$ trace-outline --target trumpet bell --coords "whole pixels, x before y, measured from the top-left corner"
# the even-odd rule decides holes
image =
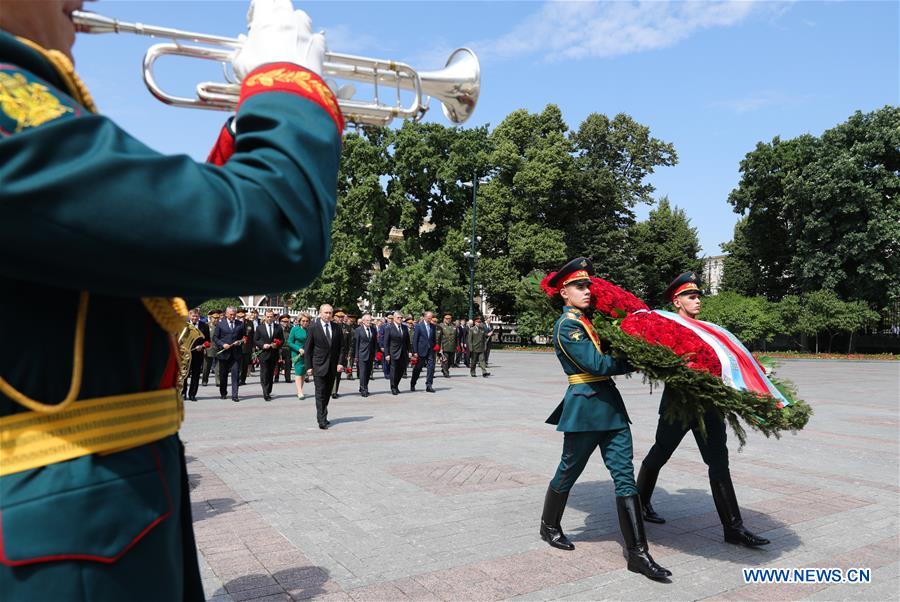
[[[460,48],[451,53],[444,68],[436,71],[420,72],[419,75],[424,93],[437,99],[441,102],[443,112],[446,118],[453,123],[458,124],[464,123],[474,111],[480,92],[480,64],[474,52],[468,48]]]

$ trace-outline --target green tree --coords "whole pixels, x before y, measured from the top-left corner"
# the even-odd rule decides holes
[[[215,310],[220,310],[224,311],[225,308],[230,306],[239,307],[243,304],[240,299],[235,297],[231,298],[225,298],[211,299],[204,302],[198,306],[202,316],[205,315],[210,311]]]
[[[700,272],[702,263],[698,258],[700,246],[696,229],[690,226],[690,221],[683,210],[671,206],[667,197],[663,197],[656,208],[650,212],[647,220],[635,224],[630,231],[630,247],[635,259],[638,273],[638,284],[631,292],[636,294],[652,307],[659,307],[667,301],[662,295],[673,276],[688,270]]]
[[[728,198],[735,211],[744,216],[735,229],[735,237],[722,248],[731,254],[725,265],[724,285],[728,289],[777,300],[787,294],[808,293],[824,288],[834,290],[841,299],[858,298],[879,309],[900,298],[900,112],[900,108],[888,106],[870,113],[857,112],[846,121],[817,137],[805,135],[785,142],[776,137],[770,144],[761,143],[740,162],[741,182]]]
[[[701,319],[715,323],[727,329],[746,345],[751,348],[756,342],[768,342],[772,340],[779,328],[778,316],[772,303],[761,297],[747,297],[733,292],[725,291],[717,295],[704,297],[702,303]]]

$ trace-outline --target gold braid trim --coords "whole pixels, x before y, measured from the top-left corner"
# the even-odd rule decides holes
[[[26,396],[0,377],[0,391],[9,398],[32,411],[48,414],[61,412],[73,403],[79,395],[82,380],[84,360],[84,339],[89,293],[82,290],[80,297],[74,341],[72,374],[69,391],[65,398],[58,404],[45,404]],[[57,50],[48,50],[28,39],[17,36],[17,40],[40,54],[51,64],[65,84],[69,95],[90,112],[97,113],[97,108],[85,84],[75,72],[73,63],[66,55]],[[181,298],[157,298],[141,298],[144,306],[163,330],[172,335],[180,331],[188,315],[188,309],[185,301]]]

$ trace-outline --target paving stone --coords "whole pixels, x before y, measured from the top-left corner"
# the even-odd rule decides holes
[[[896,536],[900,522],[900,363],[783,361],[778,373],[794,382],[816,412],[809,426],[798,434],[770,440],[750,430],[748,445],[739,453],[733,436],[729,445],[731,470],[746,526],[773,541],[760,551],[725,544],[709,488],[707,472],[692,437],[687,437],[659,476],[653,505],[669,522],[646,527],[652,555],[675,573],[670,584],[657,584],[626,570],[610,478],[598,453],[572,491],[562,526],[577,545],[573,553],[550,549],[537,535],[544,490],[559,461],[562,436],[544,422],[567,386],[553,354],[494,352],[491,379],[470,379],[465,370],[454,370],[452,379],[435,378],[436,394],[413,393],[391,396],[383,379],[374,379],[369,399],[359,397],[352,386],[328,407],[333,427],[324,432],[316,428],[314,402],[297,402],[290,383],[275,384],[275,402],[262,402],[255,375],[238,405],[222,403],[211,386],[201,390],[199,402],[190,404],[182,431],[188,453],[193,515],[205,595],[211,600],[320,599],[326,600],[673,599],[900,599],[900,549]],[[742,567],[818,567],[871,566],[872,584],[764,585],[743,584]],[[653,443],[660,389],[650,390],[639,378],[616,378],[631,415],[636,467]]]

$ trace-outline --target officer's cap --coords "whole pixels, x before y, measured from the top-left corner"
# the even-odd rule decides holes
[[[342,317],[346,315],[345,311],[343,309],[339,308],[340,309],[335,310],[334,315],[336,317]]]
[[[449,313],[447,313],[442,317],[447,318],[453,318],[453,315]]]
[[[681,274],[671,282],[665,291],[664,297],[669,300],[674,300],[677,296],[688,293],[702,293],[700,277],[695,273],[690,271]]]
[[[559,289],[569,284],[583,281],[590,282],[590,278],[593,274],[593,266],[591,260],[583,257],[572,259],[557,272],[555,276],[548,281],[548,285],[555,289]]]

